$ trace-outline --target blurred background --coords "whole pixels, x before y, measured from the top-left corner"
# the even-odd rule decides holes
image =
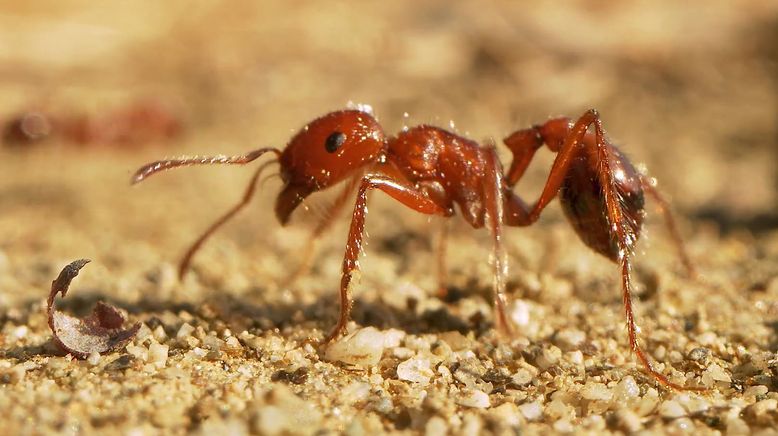
[[[26,290],[20,283],[46,283],[55,267],[80,256],[98,256],[109,271],[131,259],[145,272],[162,259],[174,263],[188,242],[240,196],[250,170],[237,168],[187,169],[130,188],[130,174],[146,161],[182,154],[238,153],[264,145],[282,146],[301,125],[350,102],[370,104],[389,133],[418,122],[449,126],[478,140],[499,140],[515,130],[560,114],[576,117],[589,107],[600,109],[608,135],[636,162],[644,164],[685,220],[703,220],[724,229],[760,232],[776,227],[778,198],[778,3],[770,0],[653,1],[487,2],[311,2],[295,0],[244,2],[190,1],[150,2],[0,2],[0,122],[4,126],[0,160],[0,248],[6,289]],[[270,181],[252,207],[217,239],[242,247],[245,263],[263,263],[268,271],[284,263],[259,254],[269,246],[284,255],[304,245],[305,231],[279,230],[270,209],[278,184]],[[529,201],[535,199],[554,157],[544,152],[517,189]],[[425,220],[386,204],[386,214]],[[342,231],[338,231],[334,246],[343,247]],[[336,269],[340,256],[329,254]]]

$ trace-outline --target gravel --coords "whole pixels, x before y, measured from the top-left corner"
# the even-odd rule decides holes
[[[0,84],[0,122],[29,105],[62,106],[61,113],[96,111],[145,94],[182,103],[188,131],[179,141],[138,148],[81,148],[65,143],[40,143],[27,150],[0,148],[0,426],[6,434],[429,434],[773,434],[778,425],[778,231],[774,217],[778,199],[774,64],[777,9],[771,2],[713,0],[704,6],[666,0],[641,5],[575,2],[566,5],[456,2],[344,3],[325,8],[318,3],[249,4],[239,11],[231,4],[200,5],[185,14],[175,5],[156,5],[153,15],[130,3],[117,9],[94,2],[72,9],[53,4],[39,11],[26,6],[0,14],[4,65],[12,77]],[[635,307],[642,345],[660,372],[682,385],[708,387],[705,393],[669,391],[646,374],[628,344],[617,267],[582,244],[554,200],[533,227],[504,229],[503,240],[509,260],[508,315],[517,328],[511,338],[494,331],[489,235],[454,217],[448,221],[447,295],[438,293],[436,238],[442,219],[416,215],[378,191],[371,196],[361,275],[354,281],[354,315],[346,336],[320,346],[338,316],[338,289],[350,204],[313,249],[308,237],[332,197],[312,195],[286,227],[277,224],[272,210],[279,181],[269,178],[248,208],[206,242],[182,280],[177,280],[175,262],[211,221],[240,198],[253,168],[180,169],[129,189],[128,177],[139,164],[179,154],[241,153],[259,146],[285,144],[291,131],[307,120],[344,104],[349,97],[373,104],[388,133],[422,122],[448,126],[450,118],[471,138],[501,138],[515,128],[597,106],[609,134],[638,165],[649,169],[669,198],[700,278],[686,276],[651,198],[634,263]],[[101,299],[120,309],[139,331],[125,347],[75,360],[52,343],[46,315],[46,293],[61,266],[82,256],[94,259],[57,308],[80,318]],[[553,156],[544,147],[516,189],[530,205],[547,178]],[[311,268],[295,275],[310,250]],[[506,167],[509,153],[497,144]]]

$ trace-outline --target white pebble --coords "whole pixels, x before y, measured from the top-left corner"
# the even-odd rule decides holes
[[[476,408],[488,408],[490,405],[489,395],[484,392],[479,390],[474,389],[472,390],[467,390],[463,391],[462,395],[457,399],[456,403],[463,406],[467,407]]]
[[[340,399],[348,404],[352,404],[358,402],[363,401],[367,399],[370,393],[370,385],[366,383],[358,382],[353,382],[341,390]]]
[[[431,378],[434,374],[431,368],[431,364],[429,360],[421,357],[413,357],[399,364],[397,368],[397,375],[399,379],[424,384],[428,384]]]
[[[208,350],[203,349],[199,347],[194,347],[190,352],[199,358],[203,358],[204,357],[208,354]]]
[[[703,383],[707,386],[713,385],[714,383],[719,381],[729,383],[731,382],[731,377],[722,367],[717,364],[713,363],[704,371],[702,375],[702,379]]]
[[[545,412],[547,417],[553,419],[558,419],[572,417],[571,407],[566,404],[563,400],[559,398],[555,398],[550,402],[546,404]]]
[[[203,346],[213,351],[220,351],[224,346],[225,342],[217,337],[212,335],[207,335],[203,340]]]
[[[145,362],[148,358],[148,349],[144,347],[140,346],[132,345],[128,345],[125,350],[131,355],[137,359],[141,360]]]
[[[351,365],[370,366],[376,365],[380,360],[384,350],[384,335],[379,331],[373,327],[367,327],[356,331],[338,340],[330,345],[325,352],[325,358],[330,361],[337,361]]]
[[[616,412],[616,417],[617,421],[622,429],[629,433],[634,433],[638,431],[642,428],[642,423],[640,417],[634,412],[628,409],[621,409]]]
[[[510,317],[515,324],[520,327],[527,326],[530,321],[530,308],[528,304],[522,300],[518,299],[514,301],[513,307],[510,313]]]
[[[448,434],[448,430],[446,421],[442,418],[438,416],[434,416],[428,420],[425,426],[425,436],[444,436]]]
[[[543,413],[541,405],[539,402],[536,401],[531,403],[526,403],[519,406],[519,410],[524,416],[527,420],[532,421],[537,420],[541,418]]]
[[[12,330],[12,331],[11,335],[12,339],[17,340],[21,339],[27,336],[29,332],[29,328],[27,326],[21,325],[23,326],[18,326]]]
[[[167,335],[164,329],[161,325],[160,325],[155,328],[153,332],[153,336],[158,342],[162,342],[166,340],[167,339]]]
[[[625,376],[617,385],[614,389],[613,393],[614,395],[614,400],[621,402],[629,400],[638,397],[640,393],[640,390],[638,384],[632,376]]]
[[[677,418],[687,415],[685,410],[677,401],[669,400],[665,401],[660,405],[659,410],[660,415],[665,418]]]
[[[179,339],[185,338],[190,336],[195,329],[193,326],[187,323],[183,323],[177,333],[176,337]]]
[[[225,342],[229,348],[235,349],[239,349],[242,348],[240,343],[238,339],[234,336],[230,336],[226,338]]]
[[[544,348],[536,360],[537,367],[544,371],[548,369],[558,363],[561,358],[561,351],[558,347],[551,345],[550,347]]]
[[[96,351],[92,351],[89,355],[87,359],[88,364],[92,366],[95,366],[99,364],[100,358],[100,354]]]
[[[586,338],[585,333],[579,330],[575,329],[563,329],[557,333],[554,343],[564,350],[569,351],[573,350],[579,347],[581,343],[583,343]]]
[[[587,382],[581,391],[581,394],[584,399],[592,401],[609,401],[612,397],[612,392],[603,383],[591,382]]]
[[[163,345],[153,342],[149,347],[149,361],[154,364],[158,368],[163,368],[166,364],[166,363],[168,357],[169,345]]]
[[[556,432],[563,433],[571,433],[575,430],[572,424],[568,419],[558,419],[554,424],[553,427]]]
[[[533,379],[533,375],[526,369],[522,368],[517,371],[512,377],[512,382],[520,386],[528,385]]]
[[[388,348],[397,347],[401,344],[402,340],[405,338],[406,334],[405,332],[397,329],[390,329],[382,333],[384,338],[384,347]]]

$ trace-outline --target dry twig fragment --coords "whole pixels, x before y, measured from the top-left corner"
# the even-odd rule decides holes
[[[58,346],[67,352],[79,358],[87,358],[93,351],[102,354],[122,347],[134,337],[140,328],[140,322],[127,329],[122,329],[125,320],[123,315],[114,307],[103,302],[98,302],[91,315],[82,320],[68,315],[55,310],[54,299],[58,293],[65,297],[71,282],[79,272],[91,260],[81,259],[66,265],[57,278],[53,281],[47,304],[48,322],[53,334],[55,342]]]

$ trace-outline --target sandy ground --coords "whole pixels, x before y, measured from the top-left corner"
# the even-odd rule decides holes
[[[0,425],[8,433],[119,434],[370,433],[628,433],[632,432],[774,434],[778,419],[778,179],[778,8],[771,1],[617,2],[541,2],[530,8],[511,3],[418,2],[352,3],[265,2],[237,5],[212,2],[124,3],[109,8],[91,2],[24,5],[3,1],[0,15],[0,120],[32,107],[58,113],[100,114],[142,98],[156,98],[173,107],[187,126],[183,137],[136,147],[88,146],[54,140],[24,149],[0,149]],[[643,343],[663,372],[678,383],[711,388],[704,395],[666,390],[645,374],[628,348],[616,267],[580,244],[555,203],[534,227],[507,230],[510,272],[511,315],[519,334],[509,341],[493,331],[488,236],[454,218],[448,247],[449,298],[436,298],[435,236],[442,225],[375,194],[371,201],[368,244],[356,296],[352,337],[327,350],[314,346],[337,317],[337,288],[348,219],[343,215],[318,245],[312,269],[290,283],[308,246],[308,235],[329,198],[319,194],[283,228],[276,224],[271,205],[280,183],[269,179],[250,208],[216,235],[195,259],[193,271],[179,283],[174,266],[185,248],[219,213],[238,200],[251,171],[243,168],[187,169],[130,188],[129,175],[144,162],[178,154],[238,153],[265,145],[282,145],[304,122],[351,102],[370,103],[389,132],[423,121],[449,127],[478,140],[499,139],[518,128],[561,114],[576,116],[592,106],[601,111],[608,134],[655,177],[672,202],[701,279],[687,278],[652,204],[636,258],[637,311]],[[65,264],[82,256],[92,259],[59,307],[82,316],[101,298],[118,306],[143,325],[137,338],[124,350],[79,361],[64,355],[51,343],[44,307],[50,283]],[[529,202],[537,196],[554,156],[544,151],[517,189]]]

